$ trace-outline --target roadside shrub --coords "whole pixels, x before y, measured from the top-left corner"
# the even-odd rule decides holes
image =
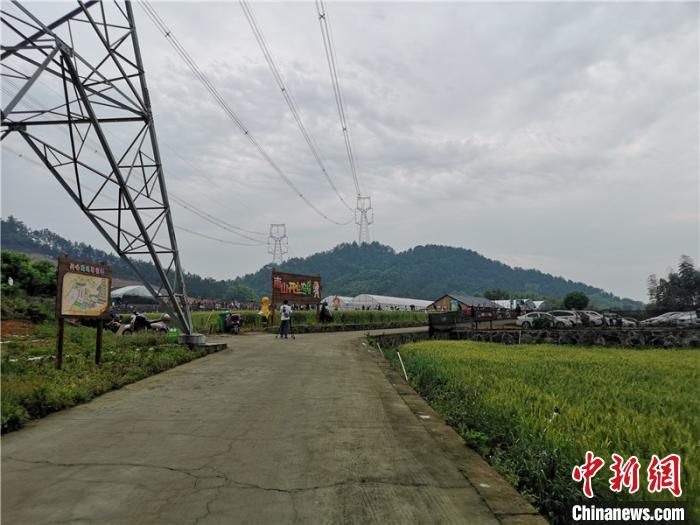
[[[2,301],[0,303],[0,311],[3,319],[22,320],[29,320],[34,323],[40,323],[46,320],[55,318],[55,301],[53,298],[37,297],[30,297],[22,290],[12,287],[5,287],[3,289]],[[9,293],[4,293],[7,289]]]
[[[536,329],[542,329],[551,328],[552,324],[550,320],[550,319],[545,318],[541,317],[537,317],[539,318],[534,319],[532,323],[533,328]]]

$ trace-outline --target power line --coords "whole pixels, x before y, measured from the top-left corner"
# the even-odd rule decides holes
[[[222,220],[215,217],[187,202],[186,200],[179,197],[170,192],[170,200],[174,202],[178,205],[188,210],[215,225],[230,232],[262,245],[266,244],[260,240],[245,235],[245,233],[249,233],[257,235],[267,235],[267,232],[256,232],[238,227],[227,223]],[[10,150],[15,155],[44,168],[43,164],[23,156],[16,151]],[[39,108],[40,104],[29,95],[25,95],[26,99]],[[102,148],[89,138],[85,141],[94,148]],[[3,90],[7,92],[7,88],[3,85]],[[93,149],[94,153],[99,153],[97,149]],[[62,129],[67,134],[68,130]],[[9,79],[8,83],[13,84]],[[92,189],[86,186],[85,186],[86,189]],[[245,246],[246,244],[240,244]]]
[[[245,0],[240,0],[240,5],[270,69],[274,79],[280,89],[281,93],[287,104],[298,126],[303,137],[307,143],[323,174],[331,187],[342,203],[349,211],[353,210],[339,192],[331,178],[318,151],[317,144],[304,125],[298,111],[296,103],[291,92],[285,84],[278,67],[271,53],[264,36],[247,1]]]
[[[336,60],[331,29],[328,20],[328,14],[325,8],[323,0],[315,0],[316,7],[327,60],[337,109],[345,142],[346,150],[357,195],[359,197],[361,193],[357,171],[356,162],[352,147],[350,133],[343,101],[343,97],[336,66]]]
[[[252,244],[241,243],[234,241],[230,241],[218,238],[197,232],[187,229],[181,226],[174,226],[178,229],[185,232],[196,235],[203,238],[215,241],[226,244],[238,246],[262,246],[267,244],[263,242]]]
[[[292,190],[311,208],[319,215],[326,220],[337,225],[349,224],[353,219],[344,222],[336,221],[321,211],[303,194],[263,148],[238,116],[226,102],[187,52],[183,46],[155,10],[148,0],[143,0],[139,4],[156,27],[171,45],[196,77],[200,81],[220,107],[235,124],[259,153]]]
[[[343,100],[343,96],[337,69],[337,63],[333,41],[332,31],[323,0],[315,0],[316,7],[326,56],[339,118],[345,142],[347,155],[357,194],[357,202],[355,210],[355,221],[359,228],[359,244],[369,242],[369,225],[374,220],[370,216],[370,211],[373,217],[369,195],[362,196],[357,173],[357,165],[352,146],[350,131]]]
[[[171,198],[175,203],[199,216],[205,220],[230,232],[252,241],[259,243],[260,239],[256,239],[247,235],[245,232],[257,235],[266,235],[265,233],[255,232],[243,229],[228,223],[212,215],[197,208],[184,200],[174,196],[171,194]]]
[[[230,245],[245,247],[259,246],[263,246],[267,244],[266,242],[251,238],[255,243],[244,243],[222,239],[185,228],[181,226],[175,226],[176,229],[207,239]],[[31,158],[25,156],[21,153],[16,151],[3,143],[2,147],[3,151],[8,151],[23,160],[45,169],[45,165]],[[94,189],[82,183],[82,187],[90,191],[97,191]],[[106,196],[101,194],[100,197],[104,199],[108,199]],[[144,214],[145,217],[152,219],[154,217]]]
[[[179,197],[171,192],[169,192],[170,198],[179,205],[188,209],[188,206],[200,213],[206,215],[216,221],[218,219],[196,207],[185,199]],[[26,93],[20,103],[31,109],[32,105],[38,108],[42,107],[41,101]],[[225,226],[247,233],[258,235],[267,235],[267,232],[258,232],[231,225],[220,220],[218,221],[224,224],[223,229],[229,229]],[[175,148],[166,143],[161,142],[161,144],[167,147],[176,156],[182,161],[188,164],[196,171],[197,169],[190,161],[180,155]],[[93,152],[99,154],[102,147],[93,140],[86,136],[84,142],[92,147]],[[60,96],[65,96],[53,86],[40,77],[38,81]],[[19,91],[20,87],[11,79],[7,78],[5,82],[14,88]],[[12,97],[15,95],[3,84],[2,89],[8,96]],[[248,188],[248,186],[235,179],[236,183]],[[70,136],[68,130],[62,129],[65,134]],[[246,204],[238,202],[242,205],[252,211]],[[214,181],[214,184],[221,188],[219,184]],[[25,71],[20,71],[26,75],[29,76]],[[212,223],[218,226],[216,222]]]

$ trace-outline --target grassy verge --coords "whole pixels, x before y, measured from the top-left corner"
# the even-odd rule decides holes
[[[653,454],[663,457],[671,453],[681,454],[683,498],[694,512],[693,523],[698,521],[700,465],[700,353],[696,350],[634,350],[603,348],[565,348],[555,345],[522,345],[515,347],[489,343],[432,341],[403,345],[400,350],[411,383],[467,442],[493,464],[554,523],[565,523],[573,504],[583,501],[581,485],[571,479],[572,468],[583,463],[586,451],[591,450],[607,462],[594,480],[595,504],[623,499],[665,501],[674,499],[667,491],[652,495],[647,492],[647,468]],[[641,463],[639,492],[632,496],[624,492],[618,496],[608,486],[612,453],[620,454],[626,459],[635,454]]]
[[[17,429],[28,421],[89,400],[103,393],[163,371],[206,354],[204,350],[192,351],[184,347],[165,343],[165,335],[149,333],[138,334],[128,337],[118,337],[106,330],[104,336],[103,361],[100,367],[94,364],[95,329],[66,326],[63,370],[54,369],[55,343],[56,328],[53,322],[35,326],[31,333],[20,336],[3,336],[3,340],[8,341],[2,345],[1,408],[2,433]]]

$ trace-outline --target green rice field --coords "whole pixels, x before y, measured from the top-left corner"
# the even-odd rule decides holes
[[[467,442],[494,465],[554,523],[563,523],[573,504],[583,500],[581,483],[573,482],[571,475],[573,466],[583,464],[588,449],[605,460],[605,465],[593,481],[595,503],[625,499],[659,501],[674,500],[667,490],[653,495],[647,492],[647,468],[654,453],[660,458],[675,452],[682,457],[682,501],[687,501],[696,523],[698,518],[700,478],[700,351],[687,349],[637,350],[596,347],[565,347],[554,345],[522,345],[514,346],[466,341],[431,341],[404,345],[399,348],[411,383]],[[608,485],[612,452],[626,458],[634,454],[640,461],[640,489],[635,495],[612,493]]]

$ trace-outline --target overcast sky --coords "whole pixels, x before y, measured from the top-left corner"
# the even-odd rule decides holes
[[[700,263],[699,3],[332,3],[327,3],[362,192],[372,197],[375,221],[371,238],[399,250],[429,243],[465,247],[508,264],[537,269],[604,288],[616,294],[644,300],[646,278],[651,272],[662,274],[685,253]],[[287,224],[291,256],[304,256],[358,239],[356,225],[338,226],[322,219],[286,186],[203,89],[138,5],[134,8],[169,191],[208,212],[250,230],[266,231],[271,223]],[[282,98],[238,3],[156,2],[156,10],[264,148],[294,182],[325,214],[342,223],[351,217],[321,173]],[[336,109],[314,3],[251,3],[261,30],[338,189],[354,205],[355,192]],[[17,136],[2,142],[2,216],[14,215],[34,228],[48,227],[65,237],[109,248],[56,182],[40,167],[17,158],[15,151],[32,158]],[[234,247],[177,231],[184,269],[217,278],[230,278],[254,271],[270,260],[266,247]],[[214,237],[246,242],[176,205],[172,208],[176,224]],[[29,7],[47,22],[73,5],[29,3]]]

